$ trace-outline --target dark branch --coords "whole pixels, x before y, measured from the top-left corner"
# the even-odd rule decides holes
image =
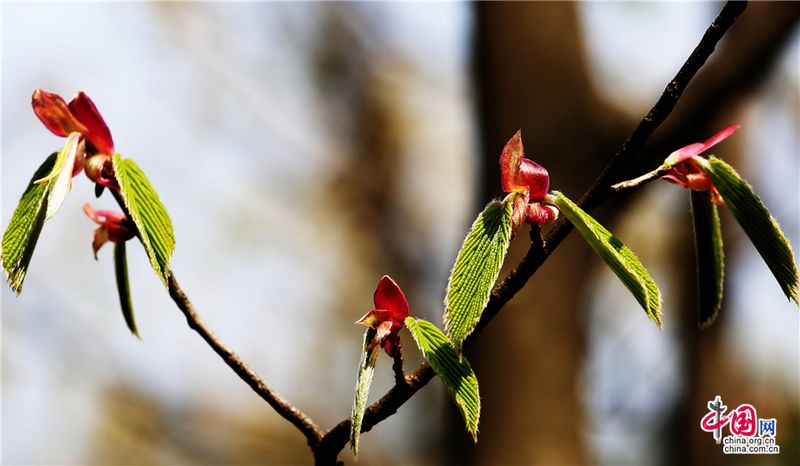
[[[403,366],[402,347],[398,346],[393,357],[393,362],[392,369],[394,374],[395,380],[395,385],[401,385],[405,383],[405,376]]]
[[[404,384],[397,384],[379,399],[367,408],[362,423],[362,432],[366,432],[385,419],[393,414],[421,388],[431,380],[435,374],[432,368],[424,361],[420,366],[416,368],[413,372],[406,376]],[[345,446],[349,438],[350,424],[349,418],[342,421],[324,435],[314,451],[315,463],[319,465],[327,465],[336,464],[337,455]]]
[[[262,379],[258,375],[252,368],[239,358],[239,356],[230,349],[210,330],[199,316],[188,298],[179,285],[172,272],[170,270],[167,282],[169,293],[173,300],[186,317],[189,327],[196,331],[203,339],[224,361],[228,366],[281,416],[291,423],[304,434],[310,447],[315,450],[323,435],[322,430],[304,413],[287,401],[275,390]],[[115,190],[110,190],[113,196],[128,218],[132,218],[120,193]],[[136,228],[134,223],[130,221],[131,227]],[[137,230],[137,236],[141,240],[141,236]]]
[[[173,300],[186,317],[189,327],[196,331],[203,339],[225,362],[230,368],[280,415],[291,423],[306,436],[309,445],[313,450],[321,440],[323,433],[310,418],[287,401],[268,384],[256,374],[256,372],[223,343],[218,338],[206,325],[198,315],[187,297],[180,287],[171,271],[168,277],[169,293]]]
[[[729,1],[709,27],[692,53],[673,79],[666,87],[658,101],[637,126],[613,157],[607,166],[586,193],[581,198],[580,205],[587,212],[594,209],[607,199],[609,195],[609,187],[614,178],[620,175],[622,169],[643,146],[656,129],[665,121],[672,111],[689,83],[715,50],[717,44],[732,25],[735,20],[746,8],[748,2],[738,1]]]
[[[697,46],[671,82],[666,87],[661,97],[618,150],[603,171],[581,198],[579,203],[583,209],[589,212],[603,203],[613,192],[610,188],[611,183],[644,145],[648,139],[670,114],[689,83],[714,51],[717,44],[729,29],[735,20],[746,8],[746,2],[729,1],[709,27]],[[508,301],[513,298],[550,255],[566,237],[573,227],[563,220],[553,228],[542,242],[536,239],[538,235],[532,235],[532,244],[522,261],[495,289],[474,332],[469,337],[467,343],[477,336]],[[375,425],[395,413],[399,407],[409,399],[433,377],[434,373],[428,363],[423,363],[406,378],[406,385],[396,385],[380,399],[368,407],[364,417],[362,432],[367,432]],[[335,464],[337,455],[346,445],[351,421],[347,419],[342,421],[324,435],[314,452],[317,464]]]

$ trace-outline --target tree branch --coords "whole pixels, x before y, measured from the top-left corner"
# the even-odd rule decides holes
[[[405,377],[405,384],[396,384],[378,400],[370,405],[365,412],[362,423],[362,432],[367,432],[373,427],[393,414],[420,389],[430,381],[435,374],[428,362],[424,362]],[[350,419],[348,418],[339,423],[324,435],[314,451],[315,465],[327,465],[336,464],[336,459],[339,453],[346,445],[349,438],[350,424]]]
[[[188,298],[179,285],[174,275],[170,269],[168,276],[167,284],[169,293],[174,302],[184,315],[190,328],[196,331],[203,339],[244,382],[265,401],[281,416],[287,420],[305,435],[308,444],[313,451],[319,443],[323,435],[322,431],[309,417],[286,400],[235,353],[230,349],[210,330],[199,316]],[[128,218],[132,218],[119,191],[111,190],[112,195]],[[136,228],[134,222],[130,221],[131,227]],[[137,228],[137,237],[142,240]]]
[[[394,374],[395,380],[395,385],[401,385],[405,383],[405,376],[403,366],[402,346],[398,346],[393,357],[393,362],[392,369]]]
[[[611,182],[620,175],[624,167],[644,145],[651,135],[669,116],[687,86],[714,51],[717,45],[736,19],[746,8],[747,2],[729,1],[709,27],[697,46],[673,79],[666,87],[658,101],[644,117],[611,159],[606,167],[580,199],[579,205],[588,212],[599,206],[614,193],[610,188]],[[467,340],[467,344],[479,334],[509,300],[510,301],[572,230],[571,224],[562,220],[547,234],[543,242],[536,240],[537,235],[532,235],[532,244],[525,256],[515,269],[495,288],[476,328]],[[396,385],[381,398],[367,408],[362,425],[362,432],[367,432],[375,425],[390,416],[433,377],[434,373],[428,363],[423,363],[405,378],[406,385]],[[338,454],[346,444],[350,427],[350,420],[346,418],[326,433],[314,451],[316,464],[335,464]]]
[[[672,111],[689,83],[715,50],[717,44],[732,25],[735,20],[746,8],[748,2],[728,1],[718,16],[711,24],[692,53],[673,79],[667,86],[659,99],[612,158],[607,166],[589,189],[582,197],[579,204],[587,212],[593,210],[608,198],[610,182],[619,175],[624,165],[641,149],[652,134],[666,119]],[[571,229],[569,227],[563,236]]]
[[[304,434],[310,447],[314,449],[320,441],[323,434],[320,428],[304,413],[288,402],[273,388],[260,378],[256,372],[223,343],[219,339],[206,325],[198,315],[188,298],[180,287],[171,270],[168,277],[168,285],[169,293],[173,300],[186,317],[189,327],[196,331],[203,339],[224,361],[231,369],[281,416],[292,424]]]

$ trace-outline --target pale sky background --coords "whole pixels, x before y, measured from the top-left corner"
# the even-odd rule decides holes
[[[341,273],[357,245],[343,225],[341,206],[329,206],[319,180],[338,169],[345,149],[329,113],[316,111],[326,104],[312,80],[307,51],[324,12],[322,4],[128,3],[41,4],[2,3],[2,225],[4,229],[33,170],[63,142],[42,127],[30,108],[30,93],[38,86],[69,97],[81,89],[89,94],[108,123],[118,151],[141,165],[169,210],[178,240],[172,269],[210,327],[273,385],[327,429],[349,414],[361,329],[349,324],[370,308],[373,288],[383,271],[362,268],[345,277]],[[103,415],[101,401],[111,387],[127,386],[167,407],[178,421],[199,404],[212,403],[216,412],[246,415],[255,412],[279,429],[292,430],[251,393],[189,328],[150,268],[139,245],[128,248],[134,305],[142,341],[129,336],[119,311],[109,246],[95,263],[90,250],[93,225],[80,210],[85,201],[100,209],[115,207],[108,195],[96,201],[89,183],[81,176],[57,216],[45,225],[20,298],[2,286],[2,463],[7,464],[83,464],[89,460]],[[408,204],[399,207],[423,226],[418,233],[429,259],[432,284],[411,302],[420,315],[438,323],[443,282],[473,212],[477,140],[468,70],[470,21],[469,4],[358,4],[353,21],[373,22],[362,33],[381,38],[365,61],[375,68],[386,65],[385,84],[407,122],[402,185]],[[597,87],[604,97],[632,115],[642,115],[654,102],[717,12],[717,4],[585,3],[580,10]],[[800,359],[798,316],[752,248],[744,246],[728,265],[730,354],[784,390],[798,392]],[[759,158],[740,168],[780,221],[795,249],[799,247],[797,90],[800,39],[797,35],[765,90],[745,112],[738,138]],[[659,363],[664,368],[644,383],[659,386],[665,398],[677,396],[675,357],[670,327],[659,333],[644,319],[631,320],[633,301],[600,292],[593,301],[586,373],[589,416],[597,418],[619,393],[617,384],[640,379]],[[364,454],[401,463],[427,464],[419,439],[441,427],[435,415],[446,397],[438,381],[363,439]],[[649,438],[632,438],[612,425],[596,432],[589,418],[586,432],[599,463],[646,459]],[[362,305],[345,315],[330,313],[331,303],[343,288],[363,294]],[[685,193],[665,184],[647,191],[656,206],[685,202]],[[391,383],[388,358],[381,361],[372,394],[382,393]],[[633,397],[644,419],[664,413],[645,411],[651,386],[646,384]],[[404,80],[392,81],[391,66],[400,61],[408,68]],[[598,273],[596,290],[619,289],[606,284],[614,276]],[[618,371],[619,359],[636,354],[636,364]],[[638,46],[646,35],[658,45]],[[656,281],[670,281],[655,266]],[[302,436],[286,434],[302,448]],[[167,450],[158,461],[174,461]],[[629,447],[620,458],[619,441]]]

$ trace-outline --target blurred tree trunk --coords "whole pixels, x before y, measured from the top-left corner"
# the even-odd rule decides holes
[[[498,156],[505,141],[521,128],[527,156],[549,169],[552,186],[571,196],[579,196],[606,161],[607,154],[613,153],[614,143],[623,139],[627,121],[601,104],[593,92],[587,71],[575,3],[481,3],[476,6],[475,69],[479,96],[479,122],[484,140],[480,162],[480,196],[476,211],[488,198],[500,196]],[[471,357],[481,381],[482,409],[480,448],[472,448],[454,434],[455,450],[465,456],[450,459],[457,464],[578,464],[586,462],[581,427],[582,415],[576,381],[584,344],[581,290],[591,269],[585,266],[593,253],[573,236],[508,305],[471,349]],[[525,230],[519,232],[506,263],[516,264],[527,247]]]

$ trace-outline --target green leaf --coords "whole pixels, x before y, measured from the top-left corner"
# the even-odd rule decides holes
[[[798,272],[791,247],[776,221],[750,186],[730,165],[712,156],[704,167],[726,204],[775,277],[786,296],[798,305]]]
[[[6,274],[7,280],[11,288],[17,295],[21,292],[24,280],[40,233],[46,219],[47,205],[47,200],[49,189],[49,183],[40,184],[34,183],[52,171],[59,153],[52,153],[36,171],[26,188],[3,236],[2,243],[2,259],[3,269]]]
[[[724,272],[724,252],[717,206],[711,202],[711,195],[709,191],[704,192],[690,191],[690,198],[694,235],[696,256],[698,296],[698,324],[700,328],[706,328],[713,324],[721,308],[723,296]]]
[[[659,290],[647,271],[632,251],[593,218],[560,192],[554,191],[549,198],[575,227],[591,247],[607,264],[629,290],[643,308],[650,319],[651,319],[661,328],[661,298]]]
[[[119,295],[120,303],[123,316],[128,327],[132,334],[138,338],[139,336],[135,321],[130,291],[126,254],[126,242],[115,243],[114,250],[115,274],[117,287]]]
[[[405,321],[406,325],[424,356],[444,384],[448,392],[454,400],[465,421],[467,430],[471,434],[473,441],[477,443],[477,434],[480,412],[480,401],[478,381],[467,360],[458,353],[450,340],[433,324],[425,320],[408,317]]]
[[[512,202],[502,202],[494,201],[489,203],[475,221],[462,246],[451,272],[444,301],[445,309],[443,318],[446,332],[459,352],[465,338],[473,331],[490,297],[492,289],[497,279],[510,242],[511,230]]]
[[[113,157],[113,164],[116,178],[120,186],[120,190],[126,206],[138,230],[140,238],[149,257],[152,267],[161,280],[166,284],[171,256],[174,249],[175,241],[172,224],[166,209],[162,204],[156,192],[138,166],[131,159],[124,159],[116,153]]]
[[[356,456],[358,455],[359,441],[364,413],[367,407],[368,396],[374,373],[375,366],[380,347],[379,345],[375,345],[370,351],[367,347],[377,332],[374,328],[368,328],[364,335],[362,347],[362,355],[360,360],[351,419],[350,444]]]

